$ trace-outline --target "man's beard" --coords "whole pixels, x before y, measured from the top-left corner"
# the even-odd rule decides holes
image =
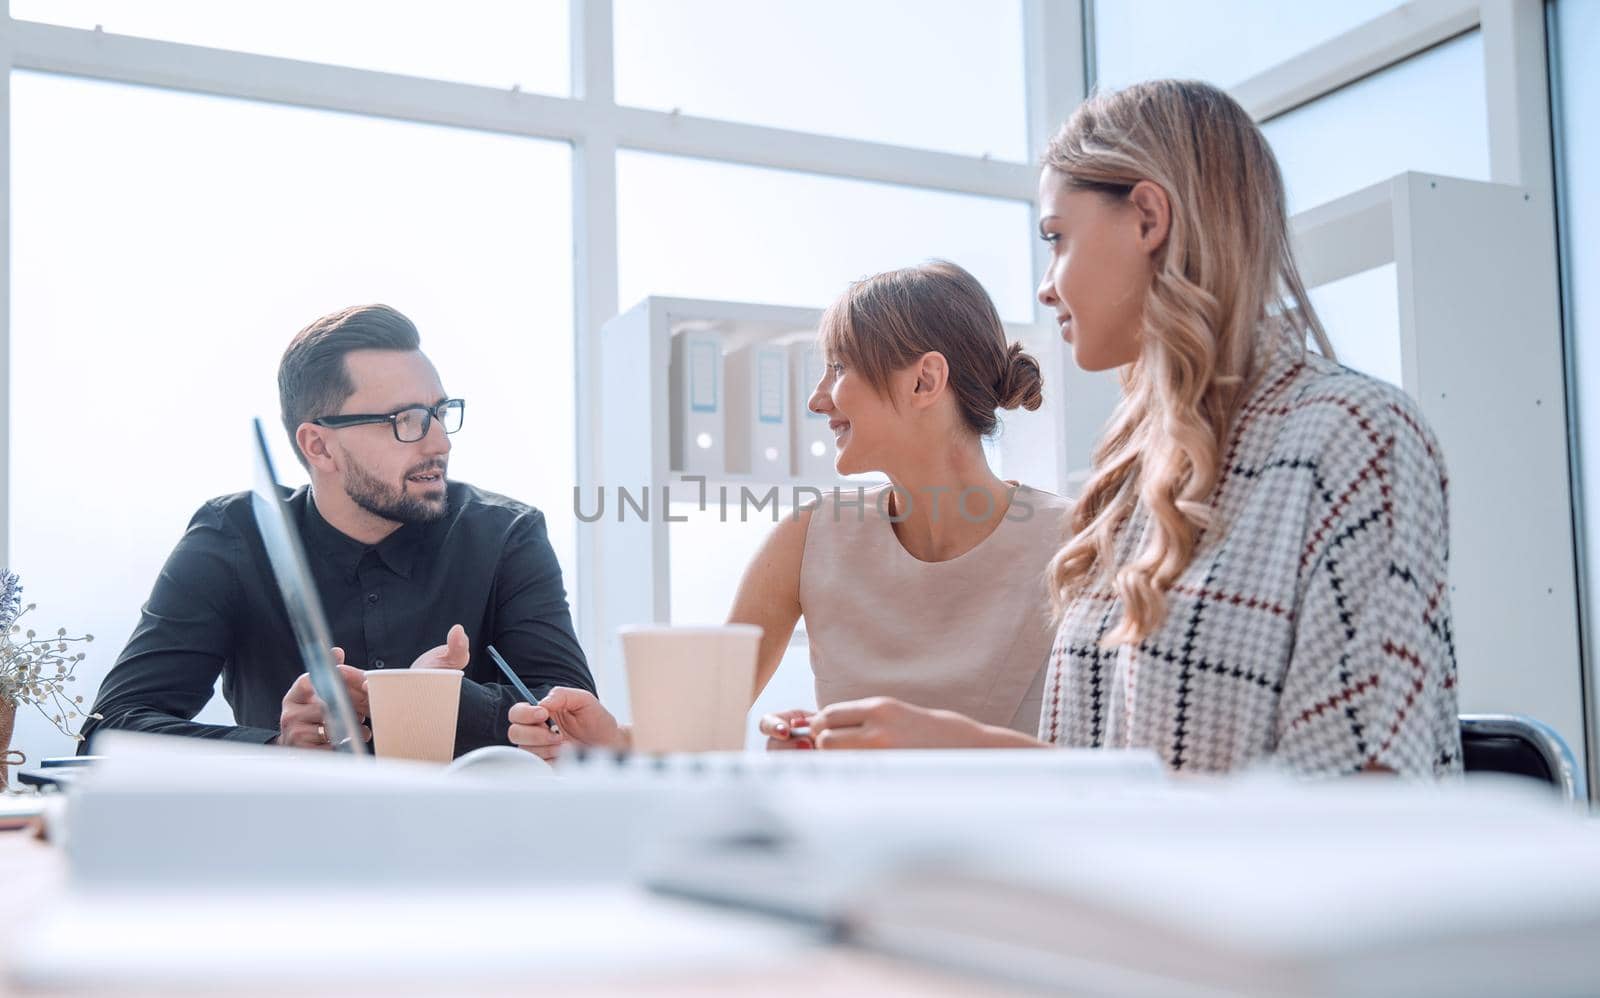
[[[442,492],[435,498],[426,498],[409,494],[404,490],[404,479],[398,489],[367,472],[361,465],[350,458],[344,478],[344,488],[350,499],[363,509],[379,517],[404,524],[419,524],[437,521],[446,514],[448,502],[447,495]],[[439,473],[441,484],[445,481],[445,462],[431,461],[409,469],[405,474],[406,479],[414,475],[432,472]]]

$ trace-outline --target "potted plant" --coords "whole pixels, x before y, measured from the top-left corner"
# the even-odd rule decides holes
[[[9,766],[26,762],[26,756],[9,748],[18,707],[33,706],[64,734],[81,742],[82,736],[76,732],[83,719],[99,715],[83,715],[83,696],[73,694],[67,687],[76,681],[74,670],[86,655],[72,651],[72,645],[93,641],[92,635],[69,636],[65,628],[59,628],[53,636],[42,637],[33,629],[25,629],[22,621],[37,605],[21,603],[22,587],[18,575],[0,568],[0,790],[7,786]]]

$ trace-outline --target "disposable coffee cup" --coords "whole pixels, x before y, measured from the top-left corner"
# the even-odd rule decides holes
[[[744,746],[748,713],[753,702],[756,662],[762,630],[759,626],[739,624],[707,627],[640,626],[621,629],[620,635],[630,694],[634,750],[644,752],[740,751]]]
[[[454,669],[409,668],[369,671],[366,677],[374,750],[378,757],[449,763],[453,758],[457,724],[462,672]]]

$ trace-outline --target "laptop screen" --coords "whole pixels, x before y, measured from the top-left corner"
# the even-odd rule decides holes
[[[252,496],[252,508],[305,666],[315,692],[325,705],[325,730],[334,749],[359,755],[367,754],[366,743],[360,736],[357,717],[332,655],[333,640],[305,556],[298,532],[279,488],[260,418],[253,420],[255,439],[255,483]]]

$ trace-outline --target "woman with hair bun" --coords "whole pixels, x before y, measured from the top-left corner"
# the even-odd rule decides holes
[[[1397,389],[1337,365],[1293,260],[1282,179],[1268,145],[1248,114],[1226,93],[1201,83],[1165,79],[1094,96],[1078,109],[1050,145],[1040,181],[1040,233],[1052,251],[1038,299],[1052,310],[1080,368],[1122,372],[1123,396],[1096,450],[1091,476],[1073,511],[1070,536],[1051,563],[1051,583],[1059,619],[1038,740],[946,712],[885,699],[830,705],[811,720],[818,747],[1067,745],[1152,748],[1175,770],[1231,771],[1263,760],[1311,777],[1383,770],[1427,778],[1460,772],[1461,762],[1447,573],[1446,475],[1437,443],[1413,401]]]
[[[988,464],[981,441],[998,430],[997,410],[1038,409],[1043,400],[1040,366],[1018,343],[1009,343],[996,309],[977,279],[953,263],[935,261],[857,281],[826,311],[819,332],[826,368],[807,405],[827,418],[836,438],[838,473],[883,472],[890,484],[875,489],[841,488],[778,523],[742,577],[729,620],[763,627],[754,698],[773,676],[798,622],[805,618],[818,705],[882,695],[969,717],[1017,735],[1037,732],[1053,626],[1045,572],[1062,539],[1068,504],[1056,495],[997,477]],[[626,748],[630,735],[588,692],[557,688],[537,706],[519,705],[511,710],[510,740],[548,758],[563,741]],[[762,719],[770,748],[810,748],[810,740],[793,729],[808,722],[810,711],[796,710]],[[542,723],[552,716],[563,732],[554,736]]]

